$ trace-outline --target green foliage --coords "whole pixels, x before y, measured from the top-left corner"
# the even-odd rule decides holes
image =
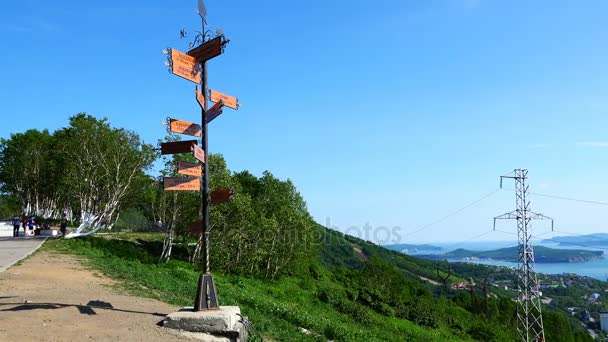
[[[40,131],[31,129],[23,133],[11,134],[10,139],[0,139],[0,191],[7,194],[25,210],[29,213],[33,213],[43,207],[51,205],[57,201],[65,205],[66,197],[59,195],[62,187],[61,176],[67,160],[61,156],[58,139],[47,130]]]
[[[128,231],[133,232],[144,231],[148,231],[150,227],[150,223],[149,219],[145,216],[143,212],[134,208],[128,208],[121,211],[120,216],[118,220],[114,226],[112,230],[117,231]]]
[[[346,341],[387,341],[397,339],[401,341],[456,341],[469,340],[454,336],[448,329],[441,327],[432,330],[421,327],[407,320],[383,316],[357,303],[349,302],[348,297],[332,297],[346,304],[323,302],[317,298],[323,285],[331,293],[332,289],[341,289],[340,285],[329,280],[324,285],[306,281],[301,277],[287,277],[273,281],[216,273],[216,280],[222,305],[238,305],[253,323],[252,340],[309,341],[325,340]],[[95,267],[111,277],[122,281],[121,291],[162,300],[178,306],[192,305],[199,271],[198,267],[178,260],[157,264],[157,256],[149,246],[160,241],[161,234],[116,234],[122,239],[97,237],[81,239],[51,241],[43,246],[44,249],[83,256]],[[341,311],[335,308],[341,305],[345,305]],[[304,334],[302,328],[309,332]]]
[[[547,311],[543,313],[543,322],[546,329],[545,336],[547,341],[566,342],[574,342],[574,336],[571,328],[567,321],[560,315],[559,315],[554,312]]]
[[[370,256],[360,269],[335,268],[327,269],[314,263],[310,264],[307,273],[283,277],[279,280],[267,280],[220,272],[216,273],[220,297],[223,305],[239,305],[253,323],[255,340],[265,339],[284,340],[307,340],[330,339],[338,341],[389,340],[424,341],[516,341],[515,318],[516,303],[507,298],[487,298],[487,306],[495,309],[478,313],[472,312],[474,300],[468,291],[459,291],[455,296],[435,298],[426,283],[412,280],[410,272],[404,272],[396,266],[381,258]],[[108,238],[90,238],[78,240],[53,241],[44,247],[85,256],[98,268],[113,277],[125,281],[129,292],[159,299],[178,305],[191,305],[195,290],[198,268],[183,261],[173,259],[167,264],[157,264],[160,234],[119,234]],[[588,335],[573,331],[564,315],[545,310],[545,330],[549,341],[588,341]],[[486,302],[476,293],[477,301],[484,306]]]
[[[133,188],[138,178],[144,177],[144,171],[153,163],[154,155],[151,146],[142,143],[138,135],[131,131],[111,127],[106,119],[100,119],[81,113],[70,118],[69,125],[52,133],[48,131],[29,130],[23,133],[12,134],[10,139],[0,139],[0,191],[9,195],[22,209],[27,214],[33,214],[45,218],[60,219],[67,212],[82,217],[87,216],[91,218],[95,226],[111,226],[118,216],[118,212],[125,199],[137,190]]]
[[[240,306],[253,323],[252,340],[406,341],[516,341],[516,305],[509,297],[495,298],[477,289],[463,291],[444,288],[441,282],[447,273],[436,270],[436,263],[388,250],[367,241],[324,228],[314,222],[307,210],[305,201],[290,180],[280,180],[267,171],[258,177],[247,171],[232,172],[221,155],[210,154],[208,158],[210,190],[226,186],[235,192],[233,201],[210,206],[211,264],[215,273],[222,304]],[[189,245],[199,237],[191,234],[188,228],[201,214],[201,195],[197,192],[168,192],[163,190],[161,181],[144,174],[154,157],[151,147],[143,144],[133,132],[111,127],[106,121],[80,114],[71,118],[70,126],[53,133],[32,130],[0,141],[0,191],[8,195],[0,204],[0,210],[9,210],[16,205],[36,210],[40,207],[49,208],[51,217],[63,208],[88,212],[106,212],[105,221],[117,219],[116,230],[141,231],[153,228],[177,232],[170,262],[159,263],[160,254],[168,244],[163,242],[161,234],[132,233],[63,241],[51,241],[44,248],[85,256],[94,267],[123,282],[127,292],[155,298],[177,305],[192,305],[200,266],[187,263],[193,251]],[[567,318],[559,312],[544,311],[547,339],[553,341],[587,341],[589,336],[571,326]],[[478,279],[487,276],[487,268],[453,265],[450,283],[475,274]],[[163,176],[176,176],[175,164],[180,160],[194,162],[190,154],[163,156]],[[22,165],[37,172],[15,172],[13,165]],[[556,302],[565,301],[568,295],[556,291]],[[509,274],[496,271],[495,278],[506,279]],[[173,141],[181,138],[170,135],[164,140]]]
[[[20,214],[20,209],[15,200],[8,196],[0,194],[0,218],[9,218]]]
[[[291,181],[281,181],[266,171],[259,179],[246,171],[231,175],[226,166],[224,159],[218,155],[211,155],[210,162],[212,187],[231,187],[235,193],[233,201],[212,207],[211,218],[213,225],[211,236],[216,247],[212,249],[212,256],[223,272],[273,279],[282,276],[308,272],[310,266],[316,259],[318,248],[315,238],[317,227],[308,213],[303,199]]]

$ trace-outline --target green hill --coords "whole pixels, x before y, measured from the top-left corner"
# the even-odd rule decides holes
[[[445,294],[434,262],[408,256],[319,226],[321,244],[318,259],[300,273],[274,280],[267,280],[216,272],[219,293],[222,305],[239,305],[252,322],[252,340],[307,341],[327,340],[350,341],[515,341],[515,305],[510,298],[485,297],[479,288],[471,292],[450,290]],[[112,277],[125,282],[121,289],[133,294],[156,298],[169,303],[186,306],[191,305],[194,297],[198,268],[181,259],[159,264],[158,257],[162,240],[162,234],[113,234],[109,236],[70,240],[56,240],[44,245],[46,249],[85,256],[92,266]],[[589,335],[581,330],[574,332],[564,315],[548,311],[544,313],[548,341],[585,341]],[[452,275],[450,281],[460,280],[459,275]],[[186,252],[177,247],[176,255]]]
[[[603,257],[603,252],[577,249],[554,249],[542,246],[534,246],[535,261],[538,263],[571,263],[588,261]],[[419,257],[430,259],[460,259],[462,260],[474,258],[479,259],[488,259],[502,261],[517,262],[517,255],[518,251],[517,247],[511,247],[494,250],[486,251],[475,251],[463,249],[458,249],[446,253],[435,255],[427,255]]]

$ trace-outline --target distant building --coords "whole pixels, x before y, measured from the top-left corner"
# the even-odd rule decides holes
[[[466,288],[465,287],[465,283],[463,282],[458,282],[453,284],[453,288],[458,289]]]
[[[590,297],[593,299],[598,299],[600,296],[600,294],[598,293],[592,293]]]
[[[608,332],[608,312],[604,311],[600,312],[600,318],[601,330],[605,332]]]

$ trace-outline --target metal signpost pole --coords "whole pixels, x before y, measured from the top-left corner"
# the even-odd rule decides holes
[[[202,226],[203,252],[203,271],[199,277],[197,292],[194,307],[194,311],[206,310],[219,308],[214,280],[210,271],[209,232],[209,171],[208,158],[209,154],[208,145],[208,127],[206,117],[206,112],[208,108],[207,101],[207,63],[206,60],[200,63],[202,70],[201,84],[203,99],[203,103],[201,103],[201,117],[202,149],[205,151],[204,158],[201,189],[202,197],[202,218],[201,222]],[[204,19],[201,15],[202,23],[202,41],[201,45],[205,43],[205,30]]]
[[[207,62],[202,63],[202,90],[204,98],[204,107],[202,110],[202,125],[204,133],[202,139],[202,147],[205,152],[205,159],[203,168],[202,203],[203,214],[204,262],[204,273],[210,273],[209,246],[209,187],[208,180],[209,182],[208,149],[208,126],[206,118],[206,112],[208,107],[207,94],[208,89],[207,86]]]

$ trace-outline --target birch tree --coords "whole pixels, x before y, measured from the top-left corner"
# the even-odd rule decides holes
[[[191,154],[177,154],[166,156],[159,156],[165,167],[161,171],[161,175],[156,184],[156,191],[152,201],[152,210],[155,222],[159,225],[165,234],[163,243],[163,247],[160,258],[160,262],[166,262],[170,260],[173,247],[177,234],[184,235],[188,235],[190,225],[197,220],[200,214],[201,202],[199,192],[167,191],[163,190],[162,176],[180,176],[177,172],[177,165],[179,161],[184,161],[192,163],[196,162],[194,158]],[[179,141],[182,138],[174,134],[169,134],[163,142]],[[197,248],[193,254],[196,254]]]
[[[19,203],[23,214],[39,216],[45,218],[57,219],[61,218],[63,209],[70,206],[61,188],[61,172],[64,161],[58,148],[55,136],[50,134],[48,130],[39,131],[31,129],[23,133],[12,134],[10,139],[0,139],[0,188],[2,192],[9,194]]]
[[[67,191],[76,201],[75,206],[79,209],[80,219],[80,225],[65,237],[69,238],[90,235],[103,228],[111,229],[118,217],[122,202],[133,184],[136,177],[142,176],[143,171],[149,168],[154,159],[154,154],[152,146],[144,144],[135,133],[124,129],[112,128],[105,118],[100,120],[85,114],[78,114],[70,119],[70,126],[56,133],[58,140],[68,162],[65,170],[64,187]]]

